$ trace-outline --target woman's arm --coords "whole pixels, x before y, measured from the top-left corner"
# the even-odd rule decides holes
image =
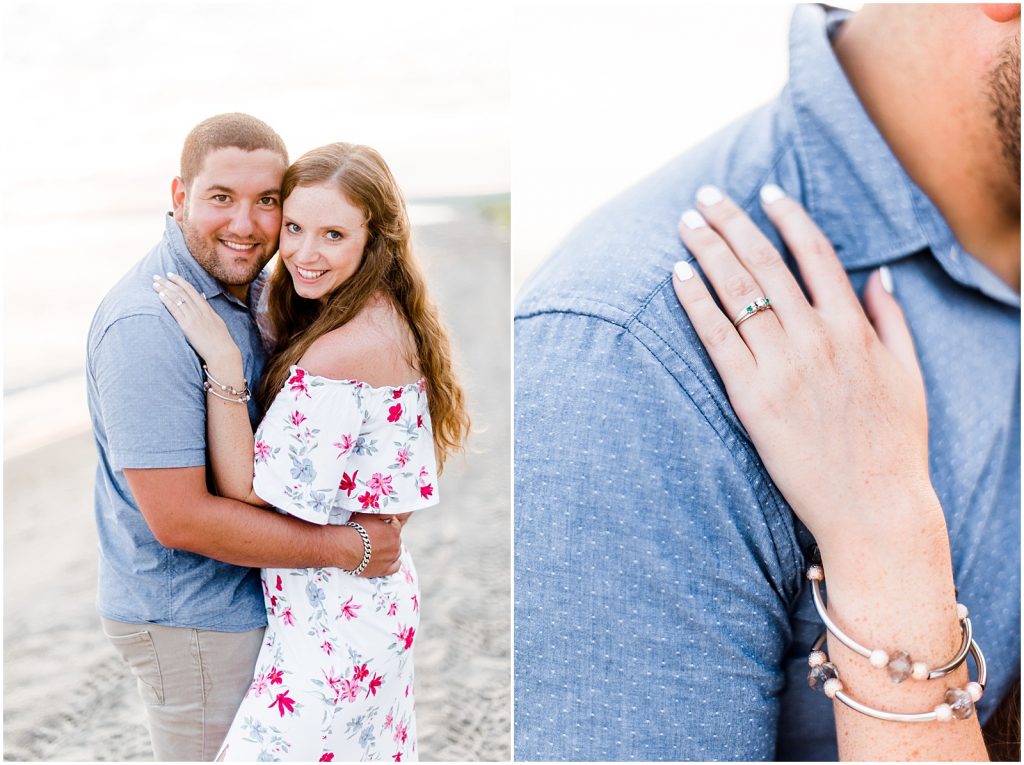
[[[154,277],[154,286],[168,310],[181,327],[189,342],[205,363],[209,380],[216,381],[207,392],[207,441],[212,475],[218,495],[257,506],[268,505],[253,492],[253,471],[254,437],[246,403],[235,391],[242,391],[246,386],[242,355],[223,321],[191,284],[179,276],[169,273],[166,278]]]
[[[898,305],[877,273],[868,282],[863,310],[828,242],[799,205],[772,186],[762,192],[763,206],[795,257],[813,303],[809,303],[778,252],[741,210],[714,188],[698,193],[698,209],[683,214],[679,233],[722,302],[724,314],[689,263],[676,264],[674,290],[724,382],[730,400],[774,482],[818,542],[827,581],[828,613],[855,641],[893,654],[900,649],[935,668],[954,655],[961,641],[945,518],[929,479],[924,386],[909,333]],[[838,744],[841,758],[857,760],[987,760],[977,716],[948,722],[911,723],[880,721],[835,701]],[[892,682],[886,672],[829,637],[828,654],[848,695],[873,708],[899,712],[929,712],[943,702],[947,687],[964,688],[968,681],[965,665],[942,679]],[[758,301],[770,297],[770,309]]]

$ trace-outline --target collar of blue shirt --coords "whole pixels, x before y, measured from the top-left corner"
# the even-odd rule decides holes
[[[165,220],[165,237],[170,252],[178,268],[178,274],[186,279],[208,300],[221,294],[227,300],[249,311],[250,306],[230,293],[199,264],[189,250],[185,242],[183,233],[172,213],[168,213]]]
[[[793,14],[790,37],[790,78],[783,99],[783,117],[788,112],[792,120],[794,150],[804,175],[804,200],[809,213],[835,247],[847,270],[871,269],[929,248],[941,267],[957,282],[974,288],[999,301],[1019,307],[1020,296],[972,256],[961,249],[939,211],[903,169],[864,110],[831,48],[831,37],[850,12],[817,5],[801,5]],[[850,210],[868,211],[868,215],[850,215]]]

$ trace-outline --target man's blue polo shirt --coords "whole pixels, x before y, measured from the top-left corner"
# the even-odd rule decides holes
[[[245,374],[253,389],[266,359],[249,307],[225,291],[190,255],[177,222],[168,214],[163,239],[111,289],[98,308],[89,331],[87,372],[88,400],[99,457],[94,498],[100,553],[97,605],[101,616],[120,621],[235,632],[265,626],[266,620],[258,570],[239,567],[161,545],[152,534],[129,489],[122,471],[127,468],[180,468],[206,465],[206,400],[201,362],[152,288],[152,276],[176,272],[203,293],[226,324],[243,354]],[[257,420],[256,402],[249,402],[250,420]]]
[[[1019,296],[959,246],[939,212],[904,172],[863,110],[833,54],[828,35],[846,14],[803,5],[792,18],[790,82],[778,99],[683,155],[585,221],[531,279],[518,303],[515,325],[515,688],[516,758],[530,760],[817,760],[837,758],[831,702],[806,686],[806,655],[820,628],[802,575],[812,540],[775,487],[731,408],[719,377],[674,297],[670,276],[673,263],[685,256],[675,225],[703,183],[722,187],[782,249],[782,243],[758,205],[758,190],[774,182],[803,204],[834,245],[858,291],[872,270],[887,264],[913,333],[927,385],[932,480],[947,516],[957,586],[989,663],[989,687],[978,709],[984,721],[1020,674],[1020,389]]]

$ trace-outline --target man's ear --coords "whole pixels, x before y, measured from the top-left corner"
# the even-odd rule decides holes
[[[186,187],[182,178],[179,175],[172,180],[172,198],[173,216],[177,222],[183,223],[183,215],[186,199]]]
[[[1020,17],[1021,7],[1019,3],[1007,3],[1005,4],[980,4],[979,7],[986,16],[991,20],[998,23],[1004,23]]]

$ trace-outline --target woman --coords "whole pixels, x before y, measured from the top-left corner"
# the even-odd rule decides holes
[[[828,585],[826,611],[848,638],[872,649],[869,660],[848,647],[831,630],[826,657],[811,655],[812,680],[833,698],[840,756],[848,760],[983,760],[988,758],[973,703],[983,689],[970,683],[965,663],[940,679],[927,679],[925,669],[939,667],[965,643],[955,592],[945,518],[930,481],[925,392],[911,337],[893,293],[892,276],[885,270],[872,275],[865,290],[863,310],[832,248],[799,205],[771,184],[761,191],[762,206],[797,260],[811,304],[771,243],[729,198],[710,186],[698,192],[697,209],[682,214],[679,233],[722,302],[721,310],[687,261],[676,264],[673,281],[676,294],[723,380],[731,402],[773,480],[817,541]],[[926,713],[932,719],[922,722],[882,720],[873,712]],[[843,701],[844,696],[871,708],[857,712]],[[827,662],[836,668],[818,676],[813,671]]]
[[[404,549],[397,574],[369,579],[357,576],[373,557],[370,541],[352,513],[386,514],[396,523],[437,502],[436,476],[448,455],[461,446],[470,424],[450,359],[449,342],[411,252],[409,225],[401,193],[383,159],[370,147],[336,143],[308,152],[287,169],[282,185],[283,213],[279,260],[262,297],[261,327],[273,351],[257,393],[265,415],[254,437],[242,404],[249,396],[239,352],[222,322],[188,283],[173,274],[153,284],[206,365],[208,400],[208,439],[213,474],[219,494],[295,515],[313,523],[351,524],[364,540],[364,561],[353,573],[334,569],[264,569],[262,576],[269,624],[253,681],[222,747],[221,759],[360,760],[416,760],[412,649],[418,623],[419,591],[411,557]]]

